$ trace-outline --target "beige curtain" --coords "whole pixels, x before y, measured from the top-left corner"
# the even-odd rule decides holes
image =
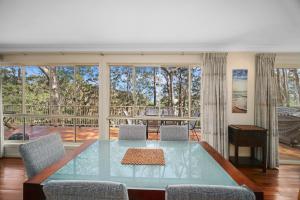
[[[228,153],[227,112],[227,84],[226,77],[227,57],[227,53],[205,53],[204,56],[203,63],[202,86],[202,131],[203,139],[211,145],[220,153],[226,158],[228,157]]]
[[[3,116],[3,112],[2,95],[2,75],[0,72],[0,157],[3,157],[4,155],[4,131]]]
[[[279,163],[278,159],[278,147],[279,143],[278,128],[278,123],[276,105],[276,97],[277,99],[276,90],[276,79],[274,73],[275,54],[256,54],[255,79],[255,125],[268,129],[268,136],[267,159],[267,164],[269,168],[274,168],[278,167]]]

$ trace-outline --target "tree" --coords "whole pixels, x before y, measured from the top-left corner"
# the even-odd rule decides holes
[[[292,73],[294,77],[294,80],[297,91],[296,90],[297,100],[297,105],[299,105],[300,99],[300,91],[299,76],[297,70],[298,69],[290,69],[290,70]]]
[[[284,69],[282,69],[282,73],[283,77],[282,75],[283,85],[283,92],[285,100],[284,102],[289,108],[290,104],[289,92],[288,87],[288,71]]]

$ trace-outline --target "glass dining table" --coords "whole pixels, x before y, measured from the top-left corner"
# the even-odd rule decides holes
[[[128,189],[130,199],[164,199],[164,191],[166,186],[176,184],[222,185],[229,186],[236,186],[245,184],[249,187],[256,193],[257,197],[261,197],[261,191],[256,185],[244,176],[219,154],[205,142],[204,143],[193,141],[153,141],[149,140],[145,141],[111,140],[98,140],[91,143],[84,149],[71,159],[70,157],[67,162],[56,167],[57,169],[39,179],[40,188],[50,180],[78,180],[111,181],[124,183]],[[162,149],[164,153],[165,165],[124,165],[120,163],[129,148],[141,148]],[[26,190],[26,181],[24,184],[24,190]],[[29,180],[29,184],[34,182]],[[26,194],[23,199],[26,200]]]

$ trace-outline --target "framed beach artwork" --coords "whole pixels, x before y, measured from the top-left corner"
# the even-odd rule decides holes
[[[246,69],[234,69],[232,72],[233,79],[232,80],[232,113],[247,113],[247,86],[248,74],[248,70]]]

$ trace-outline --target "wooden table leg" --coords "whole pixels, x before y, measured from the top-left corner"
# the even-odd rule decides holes
[[[146,120],[146,139],[148,139],[148,120]]]

